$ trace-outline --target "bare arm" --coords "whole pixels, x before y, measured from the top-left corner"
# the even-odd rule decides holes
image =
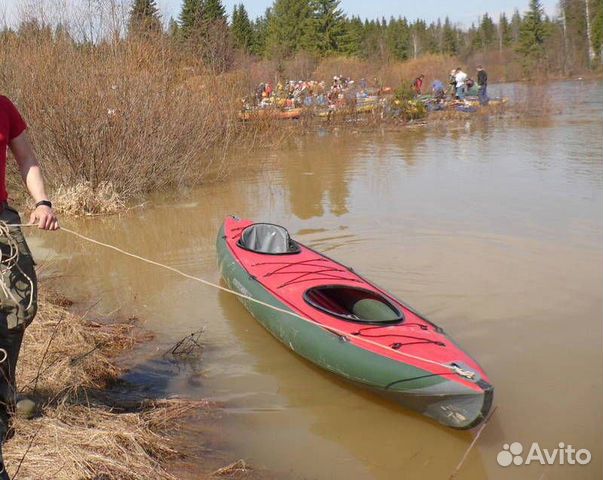
[[[40,166],[26,132],[23,132],[8,144],[16,160],[23,180],[35,203],[48,199],[45,189],[43,178]],[[30,217],[30,223],[37,223],[39,228],[47,230],[57,230],[59,227],[58,220],[51,207],[42,205],[35,208]]]

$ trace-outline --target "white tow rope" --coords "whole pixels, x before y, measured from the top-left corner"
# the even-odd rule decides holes
[[[239,292],[201,278],[191,275],[176,268],[141,256],[127,251],[113,245],[102,242],[86,236],[65,227],[61,227],[60,230],[86,241],[109,249],[119,253],[141,261],[167,270],[177,274],[183,277],[217,289],[282,313],[295,317],[312,324],[316,325],[349,341],[350,339],[349,333],[330,326],[325,326],[290,310],[284,309],[270,304]],[[457,365],[438,362],[430,359],[397,350],[359,336],[354,336],[356,340],[399,355],[444,368],[463,377],[470,379],[475,378],[475,372],[461,368]],[[36,224],[12,224],[8,225],[4,224],[9,227],[32,227]]]
[[[29,299],[26,309],[27,311],[32,307],[34,299],[34,285],[32,280],[21,268],[18,263],[20,254],[17,242],[12,236],[10,232],[10,227],[18,227],[22,225],[7,224],[0,220],[0,238],[3,237],[6,239],[6,252],[0,251],[0,289],[6,297],[11,299],[15,304],[19,304],[19,300],[14,294],[12,290],[6,283],[6,279],[11,275],[11,271],[16,268],[25,278],[29,284]]]

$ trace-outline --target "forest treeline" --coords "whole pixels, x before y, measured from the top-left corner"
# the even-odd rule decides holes
[[[178,40],[199,46],[208,62],[227,69],[233,58],[233,49],[261,58],[282,61],[302,52],[318,57],[347,56],[381,63],[414,59],[427,54],[441,54],[465,59],[491,53],[507,53],[503,61],[518,61],[527,77],[543,73],[568,75],[601,66],[603,37],[603,0],[560,0],[555,17],[546,15],[539,0],[531,0],[525,11],[515,10],[510,17],[503,13],[496,19],[485,13],[467,29],[455,24],[448,17],[429,23],[423,20],[410,21],[403,16],[370,20],[344,14],[340,0],[275,0],[262,16],[252,20],[243,3],[237,4],[229,18],[220,0],[184,0],[178,20],[170,19],[165,33]],[[138,33],[161,29],[161,21],[155,0],[134,0],[129,23],[130,31]]]
[[[409,20],[403,16],[377,19],[364,19],[344,14],[340,0],[276,0],[259,18],[251,19],[243,3],[236,4],[232,12],[227,12],[221,0],[184,0],[178,18],[162,19],[155,0],[133,0],[122,24],[100,38],[85,28],[76,31],[68,24],[43,25],[38,17],[26,17],[15,31],[5,27],[4,35],[26,33],[32,30],[46,29],[72,35],[77,43],[96,43],[118,38],[124,39],[133,37],[151,39],[158,36],[174,42],[178,49],[201,61],[213,71],[224,72],[251,61],[272,60],[276,69],[283,68],[283,63],[300,55],[316,59],[339,57],[367,61],[378,65],[421,58],[427,55],[438,55],[506,67],[499,80],[548,76],[568,76],[600,68],[603,60],[603,0],[560,0],[554,16],[546,15],[539,0],[530,0],[523,10],[516,9],[512,15],[501,14],[497,19],[485,13],[468,28],[454,23],[447,17],[429,23],[423,20]],[[107,0],[112,16],[115,10],[114,0]]]

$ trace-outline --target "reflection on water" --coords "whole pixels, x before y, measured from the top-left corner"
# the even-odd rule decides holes
[[[258,153],[251,161],[263,165],[258,173],[243,172],[224,184],[209,186],[178,198],[157,196],[152,207],[111,218],[67,222],[83,233],[218,282],[215,260],[214,237],[226,213],[286,225],[300,241],[342,260],[431,317],[478,359],[495,383],[498,410],[463,467],[462,478],[600,478],[601,451],[602,355],[603,235],[602,84],[561,84],[551,85],[562,112],[548,118],[477,119],[421,128],[376,131],[334,132],[298,139],[279,151]],[[168,371],[160,361],[155,373],[162,391],[224,401],[226,414],[223,427],[235,457],[281,472],[288,478],[335,479],[448,478],[471,440],[470,434],[451,431],[348,385],[290,353],[262,329],[233,298],[155,268],[58,234],[32,239],[40,260],[53,257],[74,297],[100,299],[98,310],[108,312],[118,308],[146,319],[146,325],[157,333],[157,344],[146,348],[145,365],[153,365],[153,355],[184,335],[205,326],[208,346],[201,370]],[[592,450],[591,467],[498,467],[495,458],[503,444],[516,441],[555,448],[560,441]]]
[[[283,186],[286,192],[287,202],[291,209],[291,213],[300,219],[305,220],[324,215],[325,205],[329,208],[329,212],[337,217],[347,213],[349,170],[352,166],[348,160],[353,157],[354,147],[344,139],[336,137],[332,139],[334,145],[327,157],[325,156],[324,147],[321,143],[315,143],[305,142],[296,144],[287,153],[286,159],[287,165],[282,169],[283,181]]]

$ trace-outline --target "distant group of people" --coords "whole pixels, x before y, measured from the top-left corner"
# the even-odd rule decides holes
[[[340,75],[335,75],[331,82],[308,80],[296,80],[278,81],[275,87],[271,82],[260,83],[257,87],[254,98],[243,99],[245,109],[262,108],[273,108],[322,107],[335,108],[339,106],[362,102],[391,91],[391,88],[383,88],[375,77],[372,88],[364,77],[357,82],[348,77]],[[463,101],[467,95],[477,96],[481,105],[486,105],[489,100],[487,93],[488,76],[482,65],[477,65],[476,82],[460,67],[453,69],[449,74],[448,86],[438,79],[434,80],[431,84],[431,90],[432,98],[438,103],[442,103],[447,99]],[[418,98],[426,93],[425,75],[421,73],[411,84],[412,91]],[[474,89],[476,83],[478,88]]]
[[[465,98],[467,91],[474,87],[475,81],[469,77],[462,69],[461,67],[458,67],[451,71],[449,82],[454,93],[457,99],[462,100]],[[477,71],[478,99],[479,97],[480,104],[484,105],[488,103],[487,86],[488,76],[482,65],[478,65],[476,69]]]
[[[467,92],[474,87],[475,81],[464,72],[460,66],[455,69],[451,70],[447,89],[439,79],[434,80],[431,85],[431,92],[435,99],[440,100],[444,100],[448,93],[452,99],[464,100]],[[486,105],[489,100],[487,93],[488,76],[482,65],[478,65],[476,78],[478,89],[478,96],[480,104]],[[419,96],[423,94],[424,74],[420,74],[412,83],[411,86],[415,94]]]
[[[335,75],[330,83],[324,81],[306,80],[288,80],[284,82],[279,81],[275,86],[270,82],[263,82],[258,85],[255,92],[255,105],[261,108],[277,106],[283,108],[322,106],[332,106],[351,96],[362,97],[369,95],[365,92],[370,88],[366,79],[361,79],[357,84],[351,78],[340,75]]]
[[[272,82],[260,83],[256,90],[256,103],[261,107],[273,105],[277,101],[282,102],[281,106],[290,107],[297,106],[303,104],[305,99],[309,97],[315,97],[322,101],[326,102],[326,91],[330,93],[333,89],[328,90],[324,81],[319,82],[315,81],[289,80],[283,83],[279,81],[274,89]]]

